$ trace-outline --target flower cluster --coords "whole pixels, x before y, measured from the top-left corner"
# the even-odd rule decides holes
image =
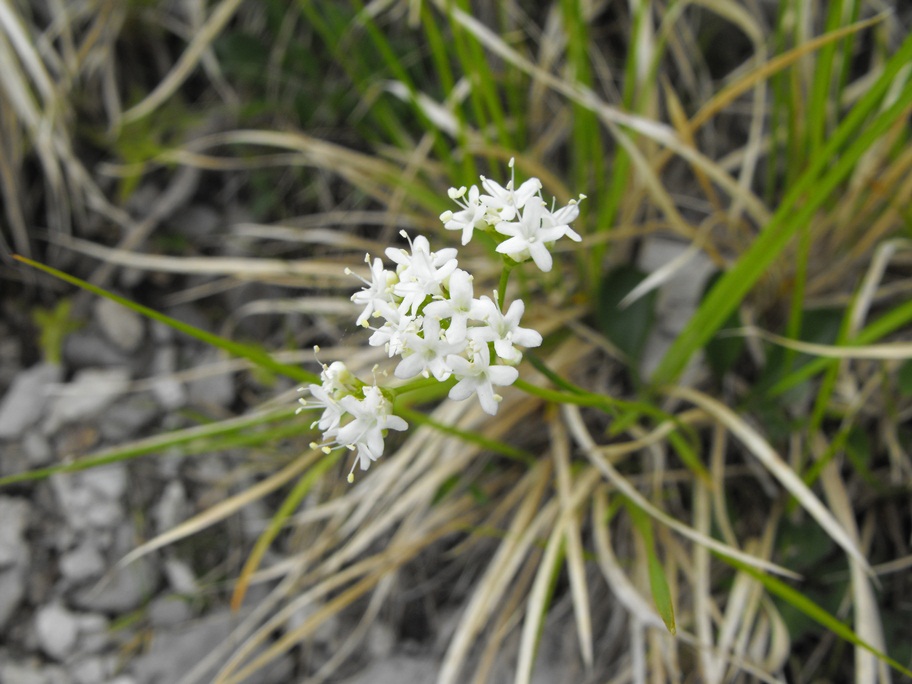
[[[321,418],[312,423],[311,428],[319,427],[325,439],[323,444],[312,443],[313,448],[320,448],[328,454],[335,447],[345,447],[351,450],[357,450],[357,458],[349,475],[349,482],[353,479],[354,466],[360,464],[361,470],[367,470],[371,462],[380,457],[384,449],[384,431],[391,429],[399,431],[405,430],[408,426],[405,420],[392,414],[392,403],[377,386],[364,384],[353,375],[342,362],[337,361],[328,366],[324,365],[321,374],[322,385],[312,384],[307,388],[312,396],[309,400],[299,399],[302,406],[297,409],[298,413],[306,408],[323,408]],[[343,423],[346,416],[351,419]]]
[[[356,323],[372,330],[370,345],[384,348],[390,358],[398,359],[393,375],[404,381],[419,377],[452,383],[447,396],[457,401],[476,395],[482,410],[495,416],[501,397],[494,388],[514,384],[523,353],[516,347],[539,347],[543,338],[537,331],[519,326],[525,307],[521,300],[513,301],[506,310],[499,294],[475,296],[472,275],[459,267],[456,248],[431,251],[428,239],[420,235],[411,240],[403,230],[410,249],[389,248],[384,252],[394,268],[388,270],[380,258],[365,257],[370,271],[363,288],[350,299],[362,308]],[[504,255],[505,275],[518,263],[531,259],[544,272],[552,268],[551,245],[562,236],[578,241],[582,238],[568,226],[579,214],[578,200],[556,210],[547,208],[541,194],[541,182],[533,177],[514,190],[514,177],[504,186],[481,176],[482,194],[477,186],[449,189],[449,195],[463,210],[444,212],[440,217],[446,229],[462,231],[462,245],[468,244],[475,230],[489,231],[497,242],[497,251]],[[321,417],[311,425],[323,431],[324,443],[315,445],[328,452],[341,446],[357,452],[356,464],[364,470],[383,453],[385,432],[407,429],[406,421],[392,413],[394,392],[361,382],[340,361],[323,367],[320,384],[309,385],[310,399],[301,399],[302,408],[322,409]]]
[[[578,202],[586,197],[580,194],[579,200],[572,200],[562,208],[549,210],[541,194],[541,181],[533,176],[515,189],[514,160],[510,159],[511,179],[505,187],[490,179],[480,176],[481,184],[487,194],[482,194],[476,185],[449,189],[448,195],[463,208],[458,212],[445,211],[440,217],[446,229],[462,231],[462,245],[468,244],[475,229],[492,231],[499,242],[496,250],[517,263],[531,259],[540,270],[550,272],[553,262],[549,247],[564,235],[579,243],[581,237],[568,225],[579,216]]]
[[[514,365],[520,362],[522,355],[515,345],[534,348],[542,343],[539,332],[518,326],[525,307],[521,300],[514,301],[504,314],[495,297],[474,297],[473,275],[458,267],[455,249],[449,248],[432,253],[428,240],[421,235],[410,242],[411,250],[388,248],[385,255],[397,266],[394,271],[384,269],[381,259],[375,259],[371,265],[371,280],[364,279],[365,287],[352,297],[353,302],[364,307],[357,321],[368,328],[373,320],[382,320],[381,326],[372,328],[369,344],[384,347],[390,358],[400,358],[393,375],[404,381],[421,375],[442,382],[454,377],[457,381],[448,393],[451,399],[464,399],[476,394],[484,412],[495,415],[501,398],[493,387],[511,385],[519,375]]]

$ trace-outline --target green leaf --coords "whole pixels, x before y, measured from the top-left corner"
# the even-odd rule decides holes
[[[32,320],[39,329],[39,344],[45,361],[54,364],[60,364],[62,360],[62,351],[67,336],[81,327],[82,323],[71,316],[72,303],[70,298],[63,298],[58,301],[57,305],[50,309],[37,308],[32,311]]]
[[[652,291],[625,308],[620,308],[619,303],[627,295],[648,275],[632,265],[623,265],[608,273],[602,281],[596,311],[599,327],[609,340],[625,353],[634,367],[641,358],[647,337],[654,321],[657,292]]]
[[[665,572],[656,552],[652,525],[652,521],[646,513],[629,499],[625,499],[625,504],[636,529],[642,540],[646,552],[651,591],[657,609],[671,635],[676,633],[676,628],[673,601]]]

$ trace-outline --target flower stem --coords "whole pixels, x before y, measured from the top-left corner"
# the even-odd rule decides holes
[[[513,264],[507,263],[505,258],[504,266],[501,274],[497,292],[498,306],[502,311],[503,309],[508,282],[510,273],[513,268]]]

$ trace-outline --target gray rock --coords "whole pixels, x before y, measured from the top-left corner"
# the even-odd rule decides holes
[[[77,651],[80,655],[101,653],[110,646],[112,641],[109,631],[109,620],[103,615],[90,613],[77,615],[79,634]]]
[[[37,665],[31,665],[7,662],[0,664],[0,682],[15,684],[48,684],[48,679]]]
[[[26,590],[25,575],[25,570],[23,566],[17,565],[0,571],[0,633],[2,633],[13,614],[20,604],[25,595]],[[3,683],[8,679],[0,678]]]
[[[372,661],[376,661],[388,658],[392,654],[397,642],[396,634],[388,624],[378,621],[373,624],[368,632],[366,643],[366,648]]]
[[[173,591],[179,594],[191,595],[197,593],[198,589],[196,581],[196,576],[188,564],[176,558],[167,558],[164,563],[164,573],[169,585]]]
[[[97,494],[84,485],[82,472],[76,473],[58,473],[49,478],[51,484],[69,528],[78,531],[86,530],[91,524],[89,518],[90,511],[97,505]]]
[[[107,499],[119,499],[125,494],[127,487],[127,472],[126,465],[121,462],[117,462],[83,471],[83,480],[88,487],[101,496]]]
[[[62,555],[59,562],[59,568],[63,576],[74,584],[79,584],[91,579],[99,578],[104,572],[106,565],[105,559],[93,543],[86,540],[75,549]]]
[[[151,646],[148,652],[134,661],[132,671],[137,680],[143,684],[161,682],[177,682],[196,665],[202,654],[208,653],[228,637],[236,621],[240,618],[225,611],[196,622],[178,627],[167,632],[159,631],[153,634]]]
[[[698,303],[704,284],[714,268],[712,262],[701,252],[696,252],[676,274],[659,288],[656,316],[657,324],[647,340],[641,363],[641,372],[645,378],[650,375],[685,324],[689,321]],[[665,237],[652,237],[645,242],[640,254],[639,265],[644,271],[651,273],[661,268],[680,256],[689,248],[689,244]]]
[[[129,356],[109,342],[98,331],[86,330],[75,332],[67,336],[64,344],[63,355],[66,364],[73,368],[111,367],[125,366],[129,360]]]
[[[114,663],[110,662],[110,659],[96,656],[90,656],[74,663],[69,667],[71,675],[77,684],[99,684],[107,680],[114,670]]]
[[[26,433],[23,439],[22,444],[30,467],[41,467],[50,464],[53,460],[54,451],[48,439],[38,431],[31,430]]]
[[[201,654],[207,654],[229,637],[232,630],[243,617],[224,610],[202,620],[165,631],[159,630],[153,636],[151,647],[147,653],[133,661],[133,675],[140,684],[156,684],[164,682],[178,682],[200,662]],[[293,663],[289,657],[283,657],[244,680],[244,684],[288,684],[293,674]],[[210,681],[220,662],[212,670],[197,678],[197,681]]]
[[[396,656],[392,658],[372,664],[366,669],[354,677],[344,680],[344,684],[425,684],[436,681],[439,669],[439,663],[432,657],[423,658],[404,656]]]
[[[186,493],[183,484],[178,480],[172,480],[165,488],[160,499],[153,509],[152,514],[157,534],[161,534],[173,528],[185,519],[188,511],[188,505]]]
[[[104,336],[118,348],[129,353],[136,351],[144,339],[145,328],[143,319],[139,314],[111,300],[102,298],[97,300],[94,309],[95,318]]]
[[[53,433],[63,425],[79,421],[86,421],[96,417],[119,396],[127,390],[130,380],[129,371],[125,368],[114,368],[104,369],[90,368],[78,372],[71,383],[61,386],[53,401],[44,427],[48,433]]]
[[[233,374],[227,373],[217,373],[188,382],[189,401],[194,405],[203,406],[228,407],[234,402],[236,395],[235,383]],[[214,363],[216,359],[215,355],[210,355],[208,360],[200,363]]]
[[[121,463],[114,463],[106,466],[75,473],[63,473],[52,476],[50,480],[70,527],[76,530],[85,530],[91,528],[105,529],[118,526],[124,519],[123,507],[119,500],[126,491],[127,484],[126,467]]]
[[[73,599],[75,605],[86,610],[110,614],[124,613],[139,608],[156,589],[159,581],[158,574],[152,562],[146,558],[142,558],[127,566],[114,570],[109,577],[105,577],[99,586],[86,589],[76,593]]]
[[[183,384],[169,374],[174,373],[177,369],[177,349],[172,345],[157,347],[154,354],[152,365],[151,392],[162,408],[167,411],[172,411],[185,405],[187,401],[187,393]]]
[[[142,393],[134,395],[127,395],[106,410],[103,421],[98,425],[103,437],[110,442],[121,442],[138,438],[141,430],[154,421],[160,413],[160,408],[153,393]]]
[[[24,499],[0,496],[0,569],[19,563],[27,557],[28,551],[23,535],[27,526],[30,509],[29,503]]]
[[[147,616],[152,627],[161,629],[175,626],[189,621],[193,616],[193,612],[187,601],[181,597],[172,595],[159,597],[153,600],[148,607]]]
[[[39,609],[35,619],[35,630],[40,648],[49,656],[59,661],[63,660],[72,653],[76,645],[78,636],[78,623],[75,615],[58,603],[53,603]]]
[[[43,417],[54,387],[62,379],[62,368],[58,365],[41,363],[17,374],[11,386],[0,403],[0,439],[15,439],[21,437],[25,431]]]

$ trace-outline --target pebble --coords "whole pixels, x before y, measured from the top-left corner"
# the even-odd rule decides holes
[[[53,390],[62,377],[63,371],[60,365],[41,363],[17,374],[11,386],[0,403],[0,439],[16,439],[20,437],[44,415]]]
[[[104,420],[100,422],[99,427],[102,437],[110,443],[117,443],[137,439],[144,428],[153,422],[160,414],[160,406],[151,392],[127,395],[106,410],[104,416]]]
[[[78,651],[81,655],[99,653],[106,649],[111,643],[111,638],[109,634],[109,621],[105,616],[94,613],[85,613],[77,616],[79,630]]]
[[[226,610],[214,613],[204,619],[166,631],[160,630],[155,633],[148,652],[134,661],[132,671],[139,684],[154,684],[179,681],[201,662],[201,654],[208,654],[230,637],[231,631],[243,617]],[[290,656],[282,656],[244,680],[244,684],[286,684],[293,681],[294,664]],[[197,677],[194,681],[211,681],[216,669],[224,663],[222,659],[204,676]]]
[[[185,405],[187,401],[187,393],[183,384],[171,375],[177,368],[177,349],[172,345],[158,347],[155,351],[152,362],[152,372],[153,376],[150,380],[151,392],[163,410],[168,411],[173,411]]]
[[[196,581],[196,577],[189,565],[185,562],[176,558],[167,558],[164,563],[164,573],[170,587],[175,593],[187,595],[193,595],[197,593],[199,588]]]
[[[173,528],[185,519],[189,508],[185,488],[179,480],[171,480],[166,486],[159,500],[152,510],[152,517],[155,523],[156,534],[161,534]]]
[[[28,549],[24,539],[24,533],[27,526],[30,507],[27,500],[13,497],[0,496],[0,568],[8,567],[15,564],[28,554]]]
[[[75,549],[62,555],[59,562],[59,568],[63,577],[76,584],[100,577],[104,572],[106,565],[105,559],[92,542],[86,540]]]
[[[144,338],[145,326],[143,318],[137,313],[109,299],[102,298],[95,301],[94,315],[103,336],[121,350],[128,353],[132,353],[138,349]]]
[[[0,682],[15,684],[48,684],[49,681],[44,672],[36,666],[32,666],[23,664],[7,662],[0,664]]]
[[[52,462],[54,453],[53,449],[48,439],[38,431],[30,430],[24,436],[22,442],[29,466],[35,468],[47,465]]]
[[[73,600],[75,605],[82,609],[109,614],[120,614],[139,608],[155,591],[158,585],[158,575],[152,562],[146,558],[141,558],[126,566],[112,571],[111,575],[104,578],[99,586],[93,586],[76,593]]]
[[[117,462],[83,471],[83,480],[88,487],[101,496],[107,499],[118,499],[125,494],[127,487],[127,471],[125,463]]]
[[[188,393],[190,402],[196,406],[209,407],[213,406],[223,408],[228,407],[235,401],[236,395],[235,379],[232,373],[220,372],[193,380],[188,383]],[[216,354],[206,354],[204,358],[199,361],[199,368],[216,363],[220,357]]]
[[[99,684],[105,681],[113,671],[113,664],[106,659],[97,656],[93,656],[81,660],[75,663],[70,666],[70,672],[77,684]]]
[[[100,332],[89,330],[75,332],[68,335],[65,341],[63,351],[64,363],[72,368],[118,367],[126,365],[128,358],[126,354],[105,339]]]
[[[127,390],[130,380],[129,370],[122,367],[102,369],[96,368],[83,369],[76,374],[71,382],[60,387],[52,403],[45,424],[46,432],[51,433],[55,432],[63,425],[96,418],[119,396]]]
[[[351,678],[344,680],[344,684],[424,684],[436,681],[439,670],[439,664],[433,657],[423,658],[400,655],[372,664],[363,671]]]
[[[75,615],[58,603],[53,603],[39,608],[35,620],[35,628],[40,648],[49,656],[55,660],[62,661],[73,652],[77,642],[78,634],[78,623]]]
[[[0,571],[0,633],[4,630],[13,614],[23,600],[26,590],[24,566],[13,566]],[[0,680],[6,682],[5,678]]]
[[[187,622],[192,618],[193,612],[187,600],[179,596],[160,596],[149,603],[147,611],[147,616],[151,626],[157,628],[169,628]]]

